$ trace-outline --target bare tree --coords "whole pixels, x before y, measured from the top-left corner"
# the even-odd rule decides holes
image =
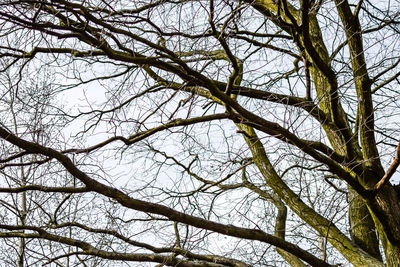
[[[400,266],[400,200],[397,186],[391,180],[399,164],[398,130],[399,38],[399,2],[282,0],[204,1],[175,0],[125,1],[3,0],[0,4],[0,52],[2,73],[1,146],[1,247],[10,252],[3,262],[21,262],[18,266],[41,263],[62,266],[103,266],[144,263],[162,266],[305,266],[330,266],[338,264],[360,266]],[[35,90],[26,90],[32,81],[36,81]],[[12,252],[18,241],[20,249]]]

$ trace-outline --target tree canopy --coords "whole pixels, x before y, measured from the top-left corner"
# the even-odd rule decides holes
[[[396,170],[400,162],[399,129],[400,23],[400,1],[222,0],[164,0],[138,1],[116,0],[2,0],[0,4],[0,211],[0,262],[9,266],[32,266],[36,264],[62,266],[348,266],[400,266],[400,194]]]

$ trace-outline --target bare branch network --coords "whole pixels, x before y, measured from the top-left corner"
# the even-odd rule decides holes
[[[400,163],[399,125],[400,27],[400,1],[378,1],[196,0],[109,1],[99,0],[2,0],[0,4],[0,240],[2,266],[290,266],[400,266],[400,194],[397,168]]]

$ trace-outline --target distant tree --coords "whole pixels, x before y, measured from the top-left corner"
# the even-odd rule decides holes
[[[37,264],[64,266],[132,266],[140,264],[163,266],[330,266],[338,264],[360,266],[400,266],[400,204],[399,187],[391,180],[399,163],[400,149],[395,150],[399,141],[400,1],[290,1],[284,0],[218,1],[160,0],[156,1],[98,0],[3,0],[0,4],[1,109],[0,114],[0,247],[5,252],[0,259],[5,265],[30,266]]]

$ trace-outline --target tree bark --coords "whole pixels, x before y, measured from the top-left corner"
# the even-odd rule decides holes
[[[352,240],[359,246],[373,256],[382,261],[382,258],[379,249],[379,241],[377,236],[374,222],[371,216],[367,205],[364,199],[356,193],[353,189],[349,188],[349,211],[350,233]]]

